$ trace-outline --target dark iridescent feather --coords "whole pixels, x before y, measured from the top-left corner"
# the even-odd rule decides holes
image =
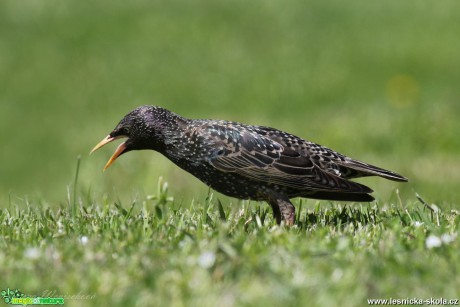
[[[160,152],[182,168],[194,175],[217,191],[230,196],[244,199],[265,200],[271,204],[278,222],[283,219],[291,225],[294,220],[294,208],[288,198],[297,197],[350,201],[372,201],[373,197],[368,194],[373,191],[366,186],[347,179],[368,176],[377,176],[396,181],[408,181],[405,177],[390,171],[347,157],[328,148],[305,140],[294,135],[269,127],[255,126],[220,120],[189,120],[160,107],[144,106],[136,109],[126,116],[109,136],[113,138],[120,136],[128,136],[125,152],[136,149],[152,149]]]

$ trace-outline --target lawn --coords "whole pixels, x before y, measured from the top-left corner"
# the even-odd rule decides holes
[[[277,226],[265,204],[243,202],[226,209],[212,193],[187,206],[179,205],[169,196],[166,185],[160,181],[158,193],[125,205],[109,199],[98,201],[86,198],[70,206],[63,206],[53,209],[32,203],[24,209],[13,206],[0,210],[0,257],[3,288],[17,289],[29,295],[63,297],[66,305],[113,306],[321,306],[334,305],[353,306],[368,305],[368,299],[457,299],[460,282],[457,266],[460,260],[457,234],[460,218],[458,210],[444,210],[417,202],[364,205],[345,205],[322,202],[298,202],[298,218],[295,226],[287,228]]]
[[[0,126],[2,133],[0,188],[0,290],[17,289],[29,295],[66,294],[65,305],[202,305],[206,306],[301,305],[367,305],[367,298],[458,298],[460,183],[460,86],[460,35],[460,4],[456,1],[431,2],[293,1],[124,1],[27,1],[5,0],[0,1]],[[103,174],[101,170],[116,146],[110,144],[89,157],[89,150],[112,130],[125,113],[142,104],[158,104],[187,117],[225,119],[276,127],[329,147],[350,156],[408,176],[410,183],[398,183],[376,178],[359,180],[374,189],[375,203],[365,204],[294,199],[299,217],[293,228],[276,227],[266,203],[239,201],[215,192],[156,153],[145,151],[126,154]]]

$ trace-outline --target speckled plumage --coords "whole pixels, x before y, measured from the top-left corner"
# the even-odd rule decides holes
[[[189,120],[163,108],[152,106],[143,106],[134,110],[123,118],[117,126],[93,151],[117,138],[128,137],[126,141],[122,143],[109,161],[106,168],[120,155],[132,150],[151,149],[160,152],[177,165],[192,174],[212,188],[226,195],[242,199],[265,200],[271,205],[278,223],[283,220],[288,224],[293,224],[295,209],[289,199],[294,197],[354,201],[372,201],[371,190],[367,186],[348,180],[352,178],[367,176],[377,176],[396,181],[408,181],[404,176],[350,158],[323,146],[310,142],[291,134],[269,127],[247,125],[235,122],[220,120]]]

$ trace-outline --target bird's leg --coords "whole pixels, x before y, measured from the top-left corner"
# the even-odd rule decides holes
[[[294,224],[295,218],[295,208],[294,206],[287,197],[277,194],[271,196],[267,202],[272,206],[274,216],[278,224],[282,224],[280,223],[285,220],[285,224],[291,226]]]

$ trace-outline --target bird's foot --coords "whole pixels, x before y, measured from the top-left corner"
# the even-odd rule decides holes
[[[282,195],[277,194],[272,196],[268,201],[272,208],[274,216],[279,225],[283,221],[285,225],[290,226],[294,225],[295,219],[295,208],[294,206],[287,197]]]

